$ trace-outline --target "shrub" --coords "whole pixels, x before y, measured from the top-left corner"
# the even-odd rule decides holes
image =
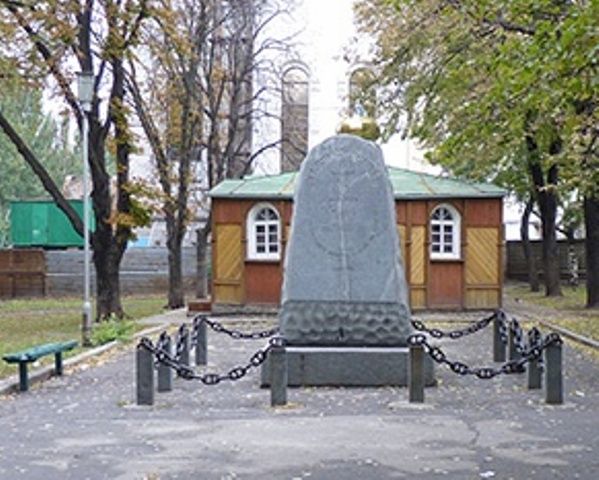
[[[131,340],[132,335],[134,331],[135,324],[131,321],[114,319],[110,319],[110,320],[102,322],[94,327],[91,338],[93,346],[99,346],[114,340],[118,340],[123,342]]]

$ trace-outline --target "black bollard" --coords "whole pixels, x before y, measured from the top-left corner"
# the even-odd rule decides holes
[[[172,390],[173,374],[173,370],[167,365],[160,363],[158,367],[158,379],[157,392],[166,392]],[[166,335],[162,344],[162,348],[170,355],[172,355],[172,340],[170,336]]]
[[[409,352],[409,380],[408,378],[409,386],[409,403],[424,403],[424,350],[422,345],[410,345]]]
[[[271,407],[287,405],[288,364],[285,347],[279,346],[273,346],[269,352],[269,362],[271,379],[270,383],[271,397]]]
[[[536,389],[540,389],[542,385],[542,370],[540,367],[538,357],[529,361],[528,368],[528,390]]]
[[[138,345],[136,352],[136,379],[137,383],[136,388],[136,397],[137,405],[154,405],[154,376],[153,353],[141,345]]]
[[[542,378],[541,359],[538,357],[530,359],[528,367],[528,390],[536,389],[540,389],[542,385]],[[537,328],[533,327],[528,334],[528,348],[530,352],[535,348],[541,348],[541,334]]]
[[[493,358],[495,362],[505,362],[506,358],[506,346],[503,339],[501,335],[502,328],[502,324],[505,325],[505,314],[502,312],[498,312],[493,321]]]
[[[547,346],[545,350],[545,362],[546,404],[563,404],[563,388],[562,365],[562,345],[561,340],[558,339]]]
[[[195,336],[195,361],[196,365],[207,365],[207,327],[205,321],[201,320],[194,324]]]
[[[517,351],[516,333],[516,329],[513,323],[508,326],[508,347],[509,359],[510,361],[515,360],[519,360],[520,356]]]

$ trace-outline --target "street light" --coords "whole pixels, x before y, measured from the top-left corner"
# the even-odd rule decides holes
[[[92,327],[90,293],[90,257],[89,230],[90,207],[88,187],[89,181],[88,138],[88,113],[91,112],[93,95],[94,81],[94,76],[92,71],[85,71],[78,73],[78,99],[81,105],[83,112],[82,124],[83,156],[83,203],[84,207],[83,211],[84,223],[84,296],[82,326],[82,343],[89,346],[91,342],[91,333]]]

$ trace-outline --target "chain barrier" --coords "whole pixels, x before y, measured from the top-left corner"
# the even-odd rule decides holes
[[[160,347],[161,343],[159,339],[155,346],[152,341],[147,337],[143,337],[140,341],[138,346],[144,348],[153,354],[157,362],[171,368],[176,372],[178,376],[186,380],[198,380],[205,385],[215,385],[224,380],[236,381],[244,377],[250,369],[259,367],[266,360],[268,353],[272,348],[285,346],[286,343],[284,337],[274,337],[269,340],[266,347],[260,349],[254,353],[246,364],[237,366],[231,369],[226,374],[208,373],[203,375],[196,373],[194,369],[186,365],[181,364],[178,357],[172,355],[166,350]]]
[[[193,322],[194,336],[192,337],[192,341],[196,342],[198,328],[200,323],[204,323],[210,327],[214,331],[218,333],[224,333],[234,339],[262,339],[269,338],[279,333],[279,328],[275,327],[263,331],[253,332],[249,333],[234,329],[229,329],[221,323],[215,320],[211,320],[204,316],[200,316],[195,318]]]
[[[178,330],[176,347],[175,348],[175,357],[178,362],[185,348],[185,344],[189,335],[189,330],[186,324],[182,324]]]
[[[499,314],[499,312],[494,312],[493,314],[469,325],[468,327],[449,331],[445,331],[437,328],[428,328],[423,322],[416,320],[411,320],[411,324],[416,330],[427,333],[433,337],[438,339],[446,337],[452,339],[457,339],[477,332],[487,327]],[[506,342],[507,340],[507,334],[506,336]]]
[[[156,343],[156,348],[160,350],[165,350],[166,347],[168,342],[168,335],[167,331],[162,331]],[[156,357],[154,360],[154,368],[156,369],[159,367],[160,363]]]
[[[542,334],[537,327],[533,327],[528,333],[528,351],[532,350],[534,348],[539,348],[542,346],[543,342]],[[541,372],[544,371],[544,362],[542,354],[537,360],[537,365]]]
[[[510,330],[513,336],[515,349],[518,354],[523,354],[526,350],[526,346],[524,340],[524,336],[523,331],[518,321],[515,318],[510,321]]]
[[[448,360],[446,355],[440,347],[434,346],[427,342],[427,337],[423,334],[415,334],[408,337],[407,341],[410,346],[422,346],[425,352],[438,364],[445,364],[455,373],[462,375],[473,375],[481,379],[490,379],[501,374],[507,374],[520,373],[526,363],[532,360],[539,359],[546,348],[554,343],[562,344],[562,341],[558,334],[552,332],[539,342],[529,348],[524,350],[521,358],[509,361],[497,368],[491,367],[471,367],[462,362]]]

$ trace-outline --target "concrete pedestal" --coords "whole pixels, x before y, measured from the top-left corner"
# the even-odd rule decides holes
[[[353,386],[357,387],[408,386],[409,349],[396,347],[298,347],[286,346],[288,366],[288,386],[292,387],[305,386]],[[425,361],[425,385],[430,386],[435,385],[433,362],[427,355]],[[270,366],[268,358],[262,366],[261,375],[261,387],[268,387],[270,382]]]

